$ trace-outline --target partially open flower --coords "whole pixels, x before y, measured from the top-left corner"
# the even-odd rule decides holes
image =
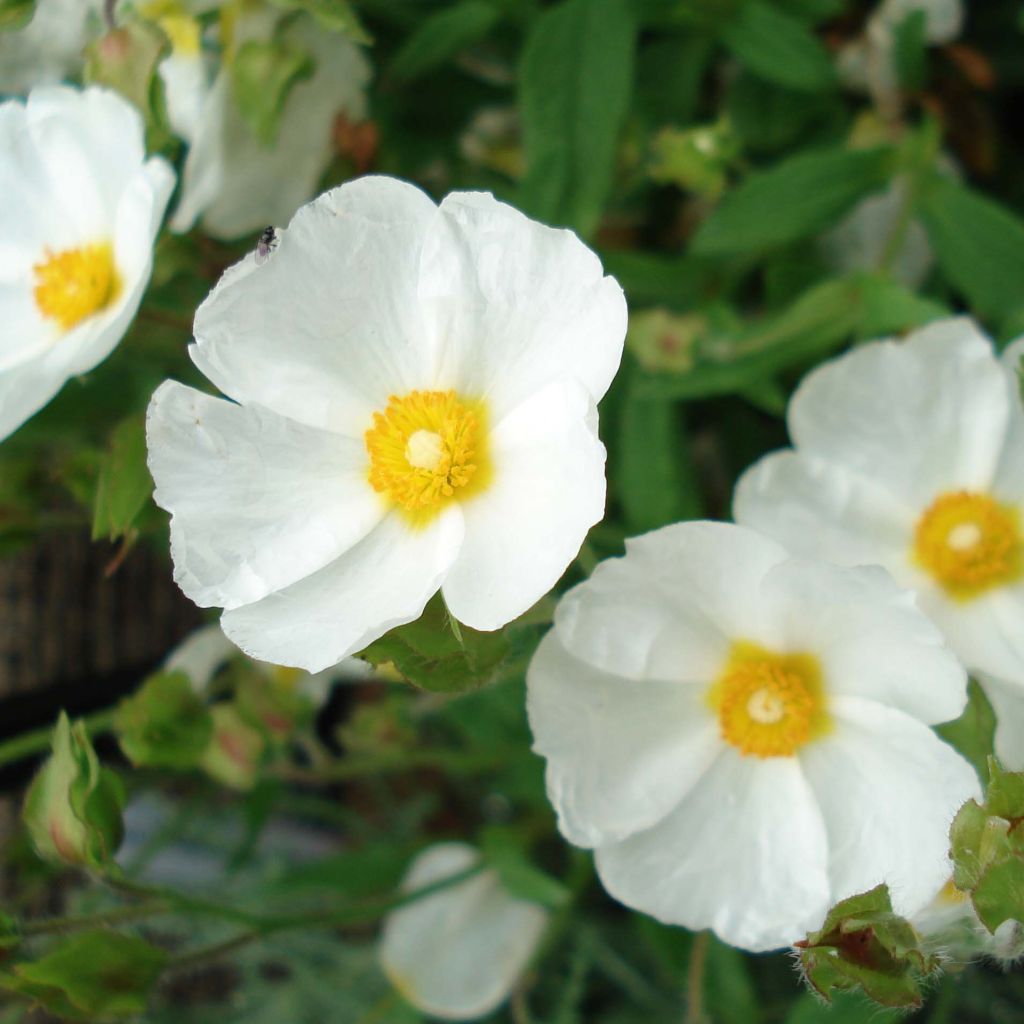
[[[931,900],[949,873],[947,829],[961,803],[979,791],[971,766],[928,727],[959,715],[965,703],[965,674],[935,628],[881,568],[846,569],[792,558],[769,538],[730,524],[693,522],[670,526],[628,542],[626,557],[605,562],[560,601],[553,629],[539,646],[528,673],[528,711],[537,751],[547,759],[547,786],[563,835],[577,845],[594,848],[599,875],[612,896],[667,923],[713,929],[724,941],[755,952],[787,945],[820,926],[830,905],[886,881],[897,913],[910,914]]]
[[[108,356],[124,334],[136,312],[151,271],[153,241],[174,182],[173,172],[162,158],[145,159],[142,119],[132,106],[116,94],[95,87],[80,91],[63,86],[34,89],[26,103],[11,101],[0,105],[0,221],[4,226],[4,241],[0,257],[0,315],[4,340],[0,355],[0,439],[7,436],[54,397],[69,377],[86,372]]]
[[[170,381],[158,389],[149,409],[148,438],[157,502],[170,512],[175,579],[198,605],[225,607],[222,625],[229,638],[254,658],[318,671],[361,649],[393,627],[416,618],[439,587],[454,617],[477,629],[494,630],[522,613],[550,589],[577,553],[588,528],[604,514],[604,450],[597,436],[596,402],[605,391],[620,361],[626,316],[622,291],[573,233],[542,227],[484,193],[454,193],[438,207],[418,189],[393,179],[370,176],[329,192],[300,210],[267,259],[251,255],[228,271],[197,313],[192,359],[234,402],[219,400]]]
[[[385,921],[380,954],[383,969],[398,991],[416,1008],[432,1016],[455,1021],[480,1019],[496,1009],[509,995],[535,949],[548,919],[543,907],[513,897],[505,890],[495,870],[485,870],[392,912]],[[452,842],[430,846],[415,859],[403,883],[403,890],[414,891],[466,871],[479,863],[480,854],[468,844]]]
[[[868,344],[811,372],[789,403],[788,422],[795,449],[769,454],[748,471],[738,483],[733,507],[737,520],[775,537],[795,552],[848,565],[877,564],[886,567],[902,585],[916,590],[922,609],[931,616],[968,669],[998,682],[988,690],[1000,713],[996,752],[1012,767],[1024,767],[1024,751],[1012,722],[1024,716],[1024,537],[1024,419],[1017,368],[1023,348],[1015,344],[1000,363],[989,342],[968,319],[934,322],[905,340]]]

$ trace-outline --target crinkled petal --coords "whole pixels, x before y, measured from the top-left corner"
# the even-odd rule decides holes
[[[917,719],[869,700],[847,697],[833,701],[833,728],[829,734],[805,747],[798,756],[816,796],[828,831],[829,873],[835,902],[887,882],[896,912],[907,917],[925,907],[950,876],[948,830],[957,811],[966,800],[980,795],[978,780],[972,766]]]
[[[733,513],[737,522],[776,538],[795,554],[834,561],[846,565],[879,563],[889,564],[902,559],[912,542],[915,513],[873,481],[842,466],[791,450],[768,453],[741,476],[733,496]]]
[[[1009,421],[992,490],[996,497],[1003,501],[1024,506],[1024,404],[1022,398],[1021,362],[1024,357],[1024,337],[1009,345],[1002,355],[1001,362],[1004,369],[1010,410]]]
[[[528,671],[528,711],[536,751],[547,759],[546,777],[548,796],[557,813],[560,832],[576,845],[592,847],[619,840],[659,823],[697,783],[721,749],[716,719],[704,699],[703,688],[686,683],[628,680],[604,673],[570,655],[561,644],[555,629],[542,640]]]
[[[421,295],[436,315],[440,381],[465,393],[486,398],[498,419],[553,380],[577,379],[596,402],[604,394],[620,363],[626,324],[626,303],[621,289],[612,278],[604,277],[599,258],[570,231],[541,225],[488,194],[462,192],[446,197],[424,247]]]
[[[250,605],[226,611],[221,621],[226,635],[251,657],[277,664],[301,667],[314,674],[357,652],[394,627],[418,618],[430,597],[437,592],[461,545],[465,526],[458,506],[451,506],[427,526],[412,530],[398,514],[388,515],[369,535],[325,568]]]
[[[153,396],[146,422],[150,469],[156,482],[155,501],[172,514],[171,545],[177,583],[199,605],[233,608],[257,601],[325,567],[364,538],[385,515],[385,506],[368,484],[365,449],[358,442],[307,427],[255,406],[241,407],[168,380]]]
[[[745,757],[725,748],[709,771],[670,815],[651,829],[596,851],[596,866],[605,888],[617,899],[664,922],[698,930],[710,927],[724,942],[755,952],[788,946],[821,923],[831,901],[827,875],[827,846],[823,817],[797,759]]]
[[[930,725],[959,717],[966,703],[966,675],[955,655],[946,645],[941,632],[916,605],[914,594],[900,588],[882,567],[840,568],[824,562],[793,559],[770,570],[765,579],[764,595],[779,617],[779,631],[785,636],[784,649],[811,651],[820,662],[827,693],[868,698],[902,711]]]
[[[790,403],[788,419],[791,436],[798,451],[847,468],[862,477],[872,479],[909,508],[924,509],[941,492],[960,489],[988,491],[994,477],[1009,413],[1004,375],[993,356],[991,345],[969,319],[936,321],[901,342],[887,341],[866,345],[817,368],[804,379]]]
[[[385,921],[380,953],[382,967],[398,991],[420,1011],[448,1020],[477,1020],[493,1011],[507,998],[536,947],[549,916],[540,906],[513,898],[503,887],[496,873],[488,870],[392,912]],[[470,868],[480,860],[477,851],[463,843],[442,843],[428,848],[418,856],[402,886],[413,891]]]
[[[605,451],[597,435],[597,412],[589,395],[574,381],[556,382],[530,398],[497,424],[489,436],[494,477],[485,490],[462,504],[466,522],[466,539],[442,589],[449,608],[457,619],[477,629],[494,630],[527,610],[552,588],[579,550],[590,527],[603,517],[605,494]]]
[[[280,236],[276,250],[262,266],[251,255],[227,272],[196,313],[193,358],[201,370],[226,394],[240,402],[255,402],[302,423],[360,437],[371,424],[373,411],[385,408],[389,396],[430,385],[428,340],[416,297],[420,252],[428,224],[438,215],[435,205],[419,188],[385,177],[365,177],[332,190],[301,209]]]
[[[788,557],[783,547],[750,530],[730,524],[711,522],[689,522],[672,525],[627,541],[625,558],[603,561],[588,580],[565,595],[555,613],[560,640],[574,656],[608,672],[634,679],[654,678],[710,683],[722,668],[733,642],[742,639],[773,647],[779,639],[760,591],[765,572]]]

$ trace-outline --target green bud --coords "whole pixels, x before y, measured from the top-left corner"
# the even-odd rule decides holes
[[[989,759],[989,781],[984,805],[971,799],[960,809],[950,829],[951,853],[954,864],[954,881],[957,888],[969,895],[978,917],[991,934],[1008,919],[1024,923],[1024,828],[1020,827],[1024,821],[1024,773],[1006,772],[994,757]]]
[[[35,0],[0,0],[0,31],[14,31],[26,27],[33,18],[35,11]]]
[[[23,810],[23,818],[38,854],[44,859],[99,870],[109,866],[123,835],[121,813],[125,799],[124,789],[116,774],[100,765],[82,722],[71,725],[66,714],[62,712],[52,737],[53,753],[36,775],[27,792]]]
[[[695,348],[708,331],[707,319],[701,314],[675,314],[663,308],[656,308],[634,313],[630,316],[626,345],[644,369],[653,372],[667,372],[682,373],[691,369],[695,361]]]
[[[232,788],[244,790],[250,788],[255,784],[266,747],[266,742],[261,732],[248,723],[232,704],[217,704],[211,710],[213,725],[212,735],[200,762],[202,768],[217,781]]]
[[[820,931],[811,934],[795,945],[807,982],[827,1001],[831,1001],[833,991],[853,991],[859,989],[877,1002],[891,1007],[919,1007],[923,1001],[923,981],[940,968],[939,958],[923,951],[917,933],[907,921],[893,913],[887,886],[882,885],[865,893],[841,901],[829,913]]]
[[[724,190],[727,183],[727,170],[739,155],[739,145],[731,126],[726,120],[717,124],[685,129],[665,127],[654,136],[651,144],[650,177],[656,182],[674,184],[711,200],[718,198]]]
[[[186,769],[198,764],[208,745],[213,732],[213,719],[205,703],[195,692],[188,677],[183,671],[160,672],[147,679],[135,694],[123,700],[118,707],[114,724],[122,750],[133,765]]]

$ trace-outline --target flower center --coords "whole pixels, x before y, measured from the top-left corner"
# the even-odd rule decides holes
[[[54,253],[46,249],[45,258],[33,266],[36,281],[34,295],[37,306],[43,316],[55,320],[64,331],[69,331],[85,319],[107,307],[116,297],[120,284],[114,263],[112,247],[107,241]]]
[[[961,491],[941,494],[923,514],[916,527],[913,553],[917,563],[932,575],[952,598],[968,600],[990,589],[1008,583],[1019,577],[1024,566],[1020,531],[1017,512],[985,494]]]
[[[402,397],[390,396],[386,410],[374,413],[374,424],[364,435],[370,459],[369,482],[376,491],[385,495],[411,519],[420,523],[428,521],[451,499],[469,497],[484,487],[490,474],[482,403],[462,399],[453,391],[414,391]]]
[[[734,644],[724,671],[708,691],[708,701],[718,714],[721,736],[744,754],[765,758],[791,756],[805,743],[829,728],[829,718],[824,706],[821,672],[817,659],[808,654],[776,654],[744,640]]]

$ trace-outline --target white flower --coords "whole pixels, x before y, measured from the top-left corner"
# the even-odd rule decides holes
[[[547,789],[564,836],[575,845],[594,848],[600,880],[614,897],[667,923],[713,929],[725,942],[754,951],[786,946],[821,924],[829,906],[887,881],[897,912],[907,914],[929,902],[949,874],[947,829],[961,803],[979,792],[973,769],[927,727],[957,716],[965,704],[965,675],[934,626],[879,568],[848,569],[792,558],[770,539],[732,524],[693,522],[667,527],[628,542],[626,557],[605,562],[563,598],[528,671],[528,711],[537,751],[547,759]]]
[[[605,484],[595,405],[618,368],[627,318],[621,290],[573,233],[541,226],[484,193],[453,193],[439,207],[416,188],[393,179],[369,176],[332,191],[300,210],[265,263],[251,255],[229,270],[197,313],[192,358],[232,402],[215,399],[171,381],[161,386],[150,405],[148,432],[156,501],[170,512],[175,579],[198,605],[225,607],[222,624],[229,638],[254,658],[319,671],[364,646],[395,626],[414,619],[440,587],[454,617],[477,629],[496,629],[525,611],[556,582],[603,511]]]
[[[829,266],[842,273],[858,270],[876,271],[881,265],[894,232],[900,230],[899,223],[908,200],[907,183],[902,177],[896,177],[884,192],[865,198],[837,225],[821,237],[821,244]],[[935,260],[924,225],[916,219],[906,224],[904,236],[892,258],[891,274],[894,278],[911,289],[916,289],[924,282]]]
[[[196,691],[201,693],[205,691],[220,669],[233,657],[241,657],[237,649],[227,638],[218,623],[197,628],[170,653],[164,663],[164,670],[168,672],[180,671],[186,675]],[[370,664],[352,657],[314,675],[250,659],[250,663],[260,672],[273,682],[301,694],[313,704],[318,707],[325,702],[334,684],[340,682],[357,682],[368,678],[373,673]]]
[[[133,107],[116,94],[96,88],[80,91],[65,87],[45,87],[34,90],[26,101],[0,103],[0,222],[4,226],[0,250],[0,322],[3,326],[3,343],[0,349],[0,440],[11,433],[58,392],[68,377],[86,372],[108,356],[125,332],[136,311],[150,275],[153,243],[175,176],[161,158],[145,159],[142,120]]]
[[[990,343],[969,319],[952,319],[931,324],[902,342],[886,341],[866,345],[809,373],[790,402],[787,424],[796,449],[770,454],[749,470],[738,483],[733,507],[737,520],[777,538],[795,552],[848,565],[883,564],[901,584],[917,591],[922,609],[933,618],[968,669],[997,680],[987,691],[1001,713],[996,739],[997,753],[1011,766],[1024,767],[1024,749],[1017,726],[1024,718],[1024,515],[1024,419],[1017,368],[1023,348],[1015,344],[1000,364]]]
[[[919,11],[924,14],[924,39],[927,44],[939,45],[951,42],[961,34],[965,13],[963,0],[884,0],[870,17],[862,36],[843,47],[838,54],[838,67],[841,78],[852,89],[869,93],[878,107],[886,111],[898,103],[899,83],[895,61],[896,33],[901,24],[911,15]]]
[[[238,15],[231,38],[224,39],[225,61],[205,99],[198,127],[192,139],[182,176],[182,193],[170,223],[173,231],[188,231],[198,219],[206,233],[229,240],[271,224],[287,223],[297,209],[314,195],[333,153],[332,130],[336,116],[343,112],[354,121],[364,118],[366,110],[365,90],[370,74],[369,64],[358,47],[342,36],[324,31],[309,16],[282,20],[280,12],[256,9]],[[316,65],[312,78],[298,82],[290,89],[272,146],[265,146],[252,132],[240,113],[232,91],[229,63],[233,52],[246,41],[271,39],[288,42],[309,53]]]
[[[495,871],[487,869],[392,912],[385,921],[380,954],[382,968],[396,988],[413,1006],[425,1013],[448,1020],[474,1020],[489,1014],[507,998],[538,944],[549,915],[540,906],[514,898],[503,887]],[[403,889],[411,892],[465,871],[479,863],[480,855],[471,845],[452,842],[433,845],[417,856],[404,880]]]
[[[37,0],[33,17],[27,25],[15,31],[0,33],[0,94],[23,94],[38,86],[56,84],[79,73],[83,63],[83,51],[99,20],[100,3],[96,0]]]

